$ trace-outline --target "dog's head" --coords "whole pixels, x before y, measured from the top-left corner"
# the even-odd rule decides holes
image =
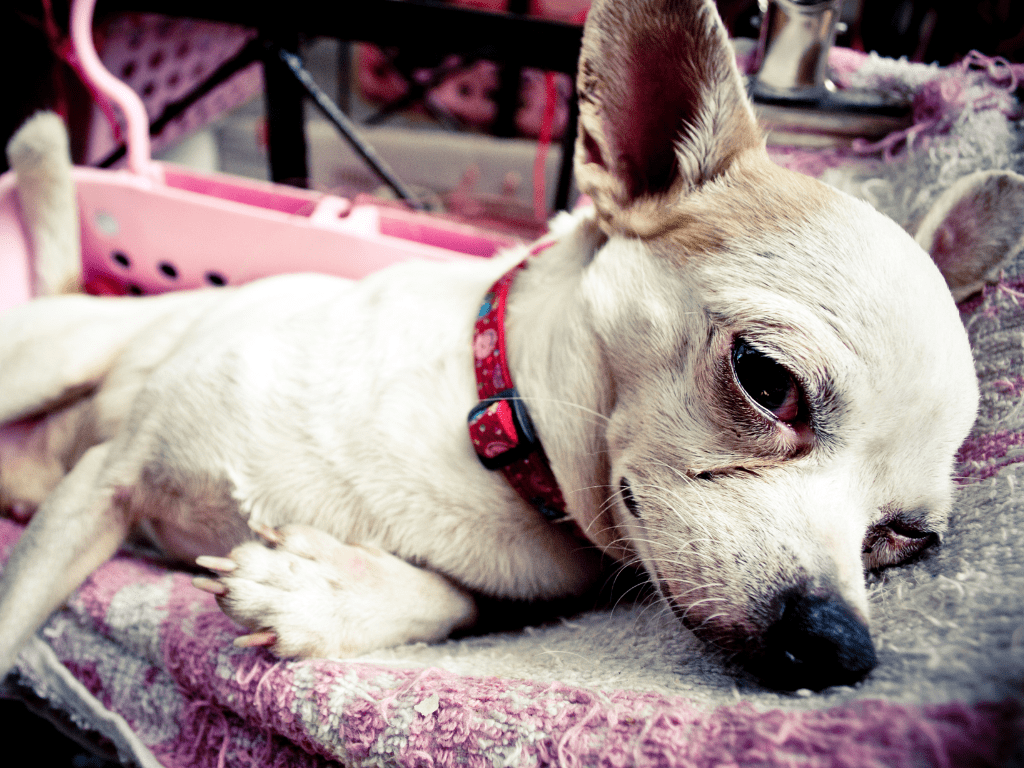
[[[578,184],[592,197],[606,241],[588,265],[582,288],[610,375],[606,434],[612,498],[601,519],[580,520],[608,548],[622,542],[640,560],[681,621],[703,639],[734,654],[768,686],[790,689],[854,683],[874,667],[864,570],[900,564],[938,542],[951,508],[953,456],[973,423],[979,396],[967,338],[948,288],[930,256],[901,228],[866,204],[770,163],[722,26],[710,0],[625,0],[595,4],[588,19],[578,81],[581,115],[576,158]]]

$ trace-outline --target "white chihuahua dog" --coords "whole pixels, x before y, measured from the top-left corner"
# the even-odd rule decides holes
[[[475,620],[475,595],[533,600],[579,594],[599,579],[605,556],[640,563],[683,627],[732,656],[768,686],[789,690],[855,683],[875,666],[863,571],[900,563],[938,541],[951,508],[953,456],[972,424],[979,399],[971,354],[950,290],[927,253],[902,229],[867,205],[771,163],[712,0],[609,0],[595,3],[586,26],[578,80],[581,114],[575,173],[593,207],[559,219],[539,245],[497,258],[448,264],[404,263],[357,282],[317,275],[275,277],[241,287],[126,299],[67,296],[40,298],[0,316],[0,423],[9,423],[0,451],[0,491],[5,509],[35,512],[4,573],[0,596],[0,673],[13,666],[19,648],[59,604],[136,529],[172,557],[211,569],[196,585],[215,594],[225,612],[250,630],[239,644],[268,646],[282,656],[343,657],[409,641],[436,641]]]

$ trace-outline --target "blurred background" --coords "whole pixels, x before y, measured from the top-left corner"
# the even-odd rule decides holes
[[[555,73],[514,60],[544,58],[542,48],[556,47],[561,29],[582,23],[590,0],[412,0],[438,14],[420,30],[397,29],[405,22],[386,9],[398,0],[367,0],[359,5],[330,7],[331,27],[317,35],[316,14],[324,13],[320,4],[287,5],[255,15],[250,4],[221,0],[178,2],[99,0],[94,25],[95,41],[106,66],[141,94],[153,123],[156,156],[199,168],[307,186],[347,196],[363,193],[390,194],[306,98],[302,126],[267,125],[281,109],[267,109],[260,45],[278,15],[275,42],[298,53],[318,86],[354,120],[371,144],[431,208],[446,210],[488,223],[510,222],[528,237],[559,201],[561,155],[558,145],[572,119],[570,65]],[[0,58],[6,76],[0,82],[4,106],[0,113],[0,140],[4,141],[29,114],[43,107],[63,114],[71,129],[73,159],[81,164],[117,166],[119,141],[114,114],[97,106],[71,65],[67,35],[68,0],[6,0],[0,7]],[[972,50],[1016,62],[1024,61],[1024,3],[1017,0],[844,0],[836,40],[838,46],[941,65],[957,62]],[[497,57],[495,40],[453,33],[446,9],[490,11],[551,22],[552,34],[541,38],[526,30],[510,51],[508,39]],[[757,0],[718,0],[719,9],[734,38],[756,40],[762,15]],[[299,131],[302,156],[269,163],[268,132]],[[281,34],[281,28],[306,13],[302,34]],[[357,21],[354,15],[385,5],[376,22]],[[346,13],[352,15],[358,38],[346,40]],[[575,50],[551,53],[572,62]],[[447,48],[434,40],[445,29]],[[181,19],[190,9],[200,17]]]

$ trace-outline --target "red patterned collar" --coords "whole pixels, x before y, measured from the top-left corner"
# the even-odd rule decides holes
[[[471,440],[482,464],[490,470],[500,470],[520,496],[539,510],[544,517],[553,522],[569,521],[565,502],[531,421],[524,401],[514,386],[507,362],[504,321],[508,293],[517,274],[527,266],[530,258],[553,244],[549,242],[535,246],[527,257],[496,282],[485,296],[476,322],[473,346],[479,403],[470,411],[468,422]]]

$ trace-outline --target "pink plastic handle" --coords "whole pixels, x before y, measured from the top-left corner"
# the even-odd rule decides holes
[[[92,36],[92,23],[95,0],[73,0],[71,8],[71,37],[75,52],[85,75],[95,87],[117,105],[125,117],[127,124],[128,167],[136,175],[160,183],[163,176],[160,166],[151,160],[148,117],[141,99],[129,86],[119,80],[104,67],[96,51]]]

